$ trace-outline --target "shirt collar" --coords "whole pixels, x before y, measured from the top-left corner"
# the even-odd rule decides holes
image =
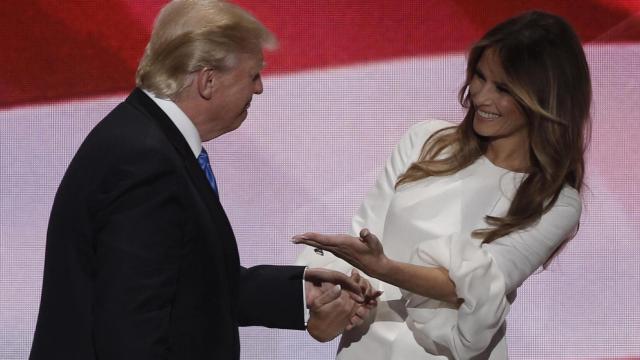
[[[195,157],[198,157],[202,149],[202,142],[196,127],[188,117],[173,101],[159,98],[149,91],[142,89],[144,93],[150,97],[161,109],[165,113],[178,129],[187,142]]]

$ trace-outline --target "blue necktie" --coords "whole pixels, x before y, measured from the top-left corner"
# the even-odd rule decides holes
[[[198,157],[198,162],[200,166],[204,172],[206,177],[216,196],[218,196],[218,189],[216,181],[211,167],[209,161],[208,155],[205,149],[203,147],[202,150]]]

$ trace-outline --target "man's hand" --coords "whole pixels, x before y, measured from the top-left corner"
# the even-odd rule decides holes
[[[343,332],[346,327],[351,324],[351,318],[356,310],[356,303],[346,291],[342,291],[339,285],[325,284],[321,286],[327,290],[317,297],[308,305],[310,312],[310,318],[307,326],[307,330],[312,337],[318,341],[323,342],[330,341]]]
[[[354,269],[350,278],[343,274],[338,273],[351,281],[338,276],[343,282],[356,284],[358,290],[362,295],[355,294],[352,290],[344,290],[340,286],[327,282],[313,284],[309,282],[306,283],[307,304],[311,314],[307,329],[311,336],[321,342],[329,341],[343,332],[361,324],[371,310],[377,303],[376,299],[382,293],[373,289],[369,282],[365,279]]]
[[[360,302],[364,302],[365,299],[358,281],[339,272],[331,270],[319,268],[307,268],[304,273],[304,278],[306,281],[306,298],[307,304],[312,303],[315,298],[326,291],[327,289],[322,290],[322,285],[326,283],[334,285],[340,285],[342,289],[349,291],[354,300]]]

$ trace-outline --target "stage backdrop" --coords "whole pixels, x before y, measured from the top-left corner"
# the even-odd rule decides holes
[[[265,93],[254,100],[248,120],[239,130],[206,144],[218,179],[222,200],[237,234],[243,265],[292,263],[301,250],[287,240],[301,231],[346,232],[351,218],[399,137],[410,125],[431,117],[459,121],[463,114],[455,98],[464,74],[465,50],[483,32],[501,20],[530,8],[544,9],[564,16],[574,24],[583,40],[591,68],[594,88],[593,138],[588,155],[588,182],[580,231],[551,268],[530,278],[523,286],[508,318],[509,351],[512,359],[627,359],[640,357],[640,184],[640,0],[563,0],[508,1],[488,0],[328,0],[306,1],[276,0],[238,0],[276,33],[280,41],[280,50],[268,55],[264,81]],[[24,359],[28,356],[39,305],[46,227],[54,193],[68,163],[88,131],[134,87],[134,73],[155,16],[165,1],[103,0],[5,0],[0,3],[0,265],[0,359]],[[337,343],[318,344],[302,332],[248,328],[242,330],[242,359],[332,359]]]

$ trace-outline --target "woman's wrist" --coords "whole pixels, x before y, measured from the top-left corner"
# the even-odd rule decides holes
[[[380,280],[385,281],[389,274],[392,270],[393,264],[394,261],[390,259],[383,254],[380,259],[369,275]]]

